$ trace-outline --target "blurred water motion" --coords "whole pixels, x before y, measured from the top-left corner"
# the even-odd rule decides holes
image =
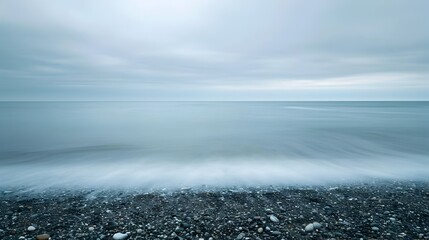
[[[307,184],[359,180],[371,177],[396,179],[429,180],[429,102],[423,102],[1,102],[0,107],[0,186],[20,185],[37,186],[72,186],[165,187],[198,186],[204,184],[218,186],[284,184]]]

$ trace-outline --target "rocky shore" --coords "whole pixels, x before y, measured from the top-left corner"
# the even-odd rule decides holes
[[[349,185],[314,187],[277,187],[224,189],[183,189],[172,191],[163,190],[148,192],[139,191],[97,190],[86,189],[77,191],[63,190],[37,191],[25,191],[18,189],[2,189],[0,193],[0,239],[91,239],[228,239],[429,239],[429,184],[417,182],[385,182],[372,184],[364,183]]]

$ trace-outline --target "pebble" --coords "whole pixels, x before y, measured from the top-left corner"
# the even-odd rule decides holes
[[[315,229],[319,229],[323,226],[318,222],[313,222],[313,225]]]
[[[270,215],[270,220],[273,222],[277,222],[275,223],[279,222],[279,220],[276,216],[272,215]]]
[[[314,231],[314,226],[311,222],[311,224],[309,224],[305,227],[305,231],[307,232],[311,232]]]
[[[319,229],[323,226],[321,224],[317,222],[314,222],[309,224],[305,227],[305,231],[307,232],[311,232],[317,229]]]
[[[50,236],[49,234],[39,234],[41,235],[37,235],[36,238],[38,240],[47,240],[51,237]]]
[[[144,231],[141,229],[137,229],[136,232],[138,233],[142,233]]]
[[[240,233],[236,238],[238,240],[242,239],[246,236],[245,235],[244,233]]]
[[[128,233],[116,233],[113,235],[113,239],[116,240],[123,240],[128,238]]]
[[[263,232],[263,228],[259,227],[261,228],[258,228],[257,232],[258,230],[258,233],[262,233]]]
[[[26,229],[29,231],[33,231],[37,229],[33,226],[30,226]]]
[[[94,231],[96,229],[93,227],[89,227],[88,230],[90,231]]]
[[[373,228],[372,226],[372,230],[375,231],[379,231],[379,228],[374,226]]]

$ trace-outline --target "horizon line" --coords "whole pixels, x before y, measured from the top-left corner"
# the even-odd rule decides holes
[[[0,100],[0,102],[57,102],[429,102],[429,100]]]

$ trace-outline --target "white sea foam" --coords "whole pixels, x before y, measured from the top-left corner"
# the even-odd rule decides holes
[[[363,181],[374,178],[389,179],[428,180],[429,169],[425,167],[424,160],[410,162],[399,160],[356,161],[352,162],[348,161],[341,163],[321,160],[315,161],[296,160],[292,161],[270,160],[244,160],[232,159],[223,161],[219,159],[211,159],[210,161],[182,163],[161,161],[162,162],[122,161],[118,163],[87,163],[81,162],[77,164],[40,164],[13,165],[5,166],[0,169],[0,186],[23,186],[36,188],[59,187],[102,187],[113,188],[117,187],[124,188],[130,187],[137,188],[171,188],[196,187],[204,185],[216,187],[279,185],[287,186],[294,185],[318,185],[358,181]]]

